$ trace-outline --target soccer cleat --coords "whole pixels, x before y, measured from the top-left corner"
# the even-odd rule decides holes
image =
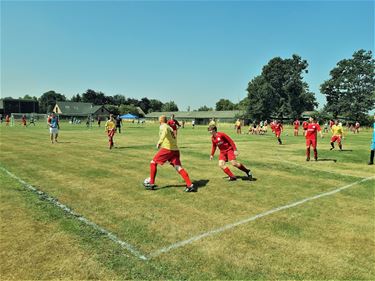
[[[331,147],[330,150],[333,150],[334,148],[335,147]]]
[[[310,161],[310,158],[308,157],[307,156],[306,161]]]
[[[247,176],[249,179],[250,180],[252,180],[252,176],[253,178],[251,171],[252,170],[248,170],[245,172]]]
[[[313,160],[318,161],[318,158],[316,157],[313,158],[315,159]]]
[[[143,183],[143,184],[147,191],[148,190],[155,190],[156,186],[155,184],[147,183]]]
[[[374,163],[375,162],[370,162],[372,161],[368,162],[368,165],[373,165]]]
[[[235,177],[230,177],[229,176],[228,181],[235,181],[238,179]]]
[[[186,187],[184,191],[187,192],[197,192],[197,188],[192,184],[188,187]]]

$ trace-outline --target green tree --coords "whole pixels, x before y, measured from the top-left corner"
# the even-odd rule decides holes
[[[119,115],[120,113],[120,111],[119,106],[115,105],[105,105],[105,107],[111,114],[115,115]]]
[[[200,109],[199,107],[197,111],[213,111],[213,108],[208,107],[205,105],[203,106],[200,107]]]
[[[236,109],[236,105],[229,100],[227,99],[220,99],[216,104],[216,111],[223,111],[232,110]]]
[[[40,112],[42,113],[46,113],[51,112],[57,101],[66,101],[66,97],[63,95],[52,90],[45,93],[38,99],[39,103]]]
[[[79,93],[77,95],[73,95],[70,101],[75,102],[82,102],[82,98]]]
[[[95,105],[100,105],[107,104],[109,100],[105,95],[104,93],[100,92],[96,92],[93,90],[89,89],[84,93],[82,95],[82,102],[89,103],[91,103]]]
[[[161,111],[170,112],[177,111],[179,110],[177,105],[176,105],[174,101],[169,101],[171,102],[167,102],[162,106]]]
[[[123,104],[119,106],[119,113],[122,114],[128,114],[128,113],[138,116],[138,111],[135,105],[129,105]]]
[[[152,112],[158,112],[162,111],[162,109],[163,103],[160,101],[155,99],[151,99],[150,102],[150,107],[148,111],[149,113]]]
[[[374,109],[375,101],[375,60],[373,59],[371,51],[365,51],[364,49],[354,52],[351,59],[344,59],[338,62],[335,68],[330,71],[331,78],[323,83],[321,86],[321,91],[326,97],[327,103],[324,109],[332,114],[335,119],[338,115],[343,115],[347,116],[353,120],[366,120],[366,116],[370,110]]]
[[[36,102],[37,98],[38,97],[28,95],[27,93],[22,99],[31,100],[35,100]]]

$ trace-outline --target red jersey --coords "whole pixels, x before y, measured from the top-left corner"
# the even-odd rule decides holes
[[[307,130],[309,123],[306,121],[305,120],[302,124],[303,129],[306,130]]]
[[[174,130],[172,131],[176,131],[180,125],[178,121],[174,119],[171,119],[167,121],[167,124]]]
[[[297,130],[299,128],[300,124],[299,120],[295,120],[293,123],[294,126]]]
[[[320,124],[314,123],[310,123],[307,128],[306,135],[306,139],[316,139],[317,137],[317,132],[321,131],[321,129],[319,125]]]
[[[224,151],[233,150],[233,151],[237,150],[236,146],[232,139],[227,135],[226,134],[221,132],[217,132],[215,138],[213,135],[212,138],[212,144],[211,155],[215,155],[214,154],[217,146],[220,150],[220,151]]]
[[[275,132],[281,132],[283,128],[283,125],[279,123],[277,123],[274,127]]]

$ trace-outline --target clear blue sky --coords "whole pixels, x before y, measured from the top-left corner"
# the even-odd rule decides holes
[[[143,97],[155,98],[165,102],[174,99],[180,110],[195,109],[203,105],[214,107],[219,98],[227,98],[236,103],[245,97],[248,82],[261,72],[262,67],[273,57],[289,58],[294,52],[309,62],[309,73],[304,77],[316,95],[321,107],[326,101],[319,91],[319,85],[329,78],[329,72],[339,60],[350,57],[357,49],[374,50],[374,1],[172,1],[114,1],[110,2],[88,1],[71,2],[67,1],[1,1],[1,96],[21,97],[27,94],[38,97],[47,90],[55,90],[69,98],[73,95],[84,92],[89,88],[110,95],[120,94],[139,99]]]

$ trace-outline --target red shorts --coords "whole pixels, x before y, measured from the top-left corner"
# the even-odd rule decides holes
[[[226,162],[234,160],[236,160],[236,155],[235,157],[234,152],[231,148],[230,150],[224,151],[220,151],[219,160],[222,160]]]
[[[152,160],[158,164],[163,165],[166,161],[170,162],[171,165],[176,166],[176,165],[181,166],[180,156],[180,152],[178,150],[174,151],[175,150],[170,150],[163,148],[162,147],[154,157]]]
[[[114,130],[116,129],[110,129],[112,130],[108,130],[107,133],[108,137],[113,137],[116,131]]]
[[[312,146],[315,150],[317,146],[317,140],[315,139],[306,139],[306,146],[308,147]]]
[[[332,136],[331,141],[332,142],[336,142],[337,141],[340,145],[341,141],[341,136]]]
[[[294,126],[294,129],[297,130],[299,129],[299,126]]]
[[[280,138],[281,134],[281,131],[275,131],[275,134],[277,138]]]

